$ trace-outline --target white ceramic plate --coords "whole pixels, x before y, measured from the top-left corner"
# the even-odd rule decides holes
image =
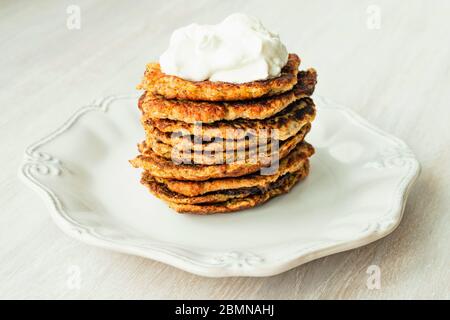
[[[312,159],[310,176],[294,188],[289,194],[278,197],[257,208],[231,214],[200,216],[177,214],[152,195],[139,183],[140,172],[129,165],[128,160],[136,155],[136,145],[143,137],[135,96],[112,96],[83,107],[61,127],[26,150],[25,159],[19,174],[46,202],[57,225],[68,234],[87,243],[110,249],[158,260],[196,274],[215,277],[234,276],[266,276],[279,273],[314,259],[367,244],[389,234],[399,224],[409,189],[419,172],[419,164],[408,147],[402,141],[377,129],[349,110],[321,98],[315,97],[318,114],[307,140],[315,146],[317,152]]]

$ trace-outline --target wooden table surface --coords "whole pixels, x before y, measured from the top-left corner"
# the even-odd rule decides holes
[[[9,0],[0,3],[0,246],[0,298],[197,298],[227,299],[380,298],[449,298],[450,286],[450,44],[450,1],[283,1],[178,1],[159,0],[143,1],[17,1]],[[194,22],[215,24],[229,14],[238,11],[253,14],[261,19],[267,27],[279,33],[291,52],[296,52],[302,57],[304,67],[315,67],[320,75],[316,93],[346,105],[379,127],[403,139],[410,145],[422,164],[422,173],[410,194],[402,224],[387,237],[364,247],[316,260],[279,275],[265,278],[235,278],[213,279],[193,275],[155,261],[108,251],[83,244],[63,234],[52,221],[42,201],[16,177],[25,147],[58,126],[82,105],[102,96],[133,91],[142,74],[146,62],[157,59],[167,45],[172,29]],[[381,273],[381,289],[370,289],[366,286],[369,265],[378,265]],[[73,11],[72,4],[80,9],[80,29],[71,29]],[[74,276],[80,276],[79,287],[71,282]]]

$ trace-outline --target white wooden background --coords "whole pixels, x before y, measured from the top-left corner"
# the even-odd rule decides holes
[[[77,0],[11,1],[2,0],[0,7],[0,298],[211,298],[215,299],[280,298],[449,298],[450,271],[450,1],[346,1],[225,1],[217,0],[81,1]],[[212,279],[195,276],[157,262],[88,246],[66,236],[53,224],[41,200],[18,180],[16,173],[25,147],[60,124],[82,105],[105,95],[133,91],[148,61],[155,60],[166,47],[171,30],[192,22],[213,23],[236,11],[257,15],[270,28],[280,33],[289,50],[302,56],[304,67],[314,66],[319,74],[317,93],[347,105],[379,127],[405,140],[412,148],[422,163],[423,171],[411,193],[401,226],[388,237],[362,248],[320,259],[274,277]],[[381,267],[381,290],[370,290],[366,287],[367,269],[372,263]],[[81,7],[81,30],[70,30],[66,27],[67,7],[72,4]],[[79,266],[82,280],[79,290],[67,285],[73,266]],[[379,30],[371,19],[376,10],[381,10]]]

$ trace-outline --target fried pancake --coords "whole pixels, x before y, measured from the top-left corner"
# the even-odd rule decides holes
[[[171,191],[162,183],[158,183],[154,178],[144,171],[142,177],[141,182],[152,194],[161,199],[167,202],[171,202],[179,204],[191,204],[208,203],[223,202],[231,199],[242,198],[246,197],[253,194],[258,193],[259,188],[246,188],[231,190],[224,190],[211,193],[210,194],[193,197],[187,197],[177,193]]]
[[[231,199],[223,202],[199,204],[183,204],[172,202],[168,202],[170,207],[180,213],[187,213],[203,215],[208,214],[233,212],[254,207],[268,201],[270,199],[282,194],[290,191],[295,185],[299,181],[305,177],[301,171],[301,170],[293,174],[287,174],[277,181],[279,183],[274,183],[270,189],[263,193],[256,194],[241,198]]]
[[[147,154],[138,156],[129,162],[135,167],[144,169],[152,175],[156,177],[171,179],[183,180],[202,181],[215,178],[236,177],[241,176],[255,172],[269,165],[258,161],[255,163],[242,163],[236,162],[228,164],[212,165],[181,164],[177,164],[172,161],[159,156],[149,149]],[[296,145],[284,145],[280,148],[279,155],[280,159],[284,158],[294,148],[301,148],[306,152],[313,153],[313,146],[304,141]]]
[[[280,177],[286,174],[295,172],[301,169],[305,171],[309,171],[309,162],[308,158],[312,155],[313,150],[309,149],[305,151],[301,149],[294,149],[291,153],[280,161],[278,171],[273,175],[261,175],[257,173],[235,178],[213,179],[205,181],[183,181],[153,177],[156,181],[165,185],[169,190],[188,197],[193,197],[222,190],[227,190],[253,187],[266,188],[270,184],[274,182]]]
[[[159,182],[153,177],[144,171],[142,175],[141,182],[144,186],[146,186],[150,192],[159,198],[167,202],[181,204],[190,204],[211,203],[224,202],[233,199],[238,199],[247,197],[253,195],[259,195],[269,191],[277,187],[279,187],[288,176],[294,173],[288,173],[279,177],[278,179],[262,187],[257,186],[234,189],[224,189],[197,196],[189,197],[172,191],[163,183]],[[303,167],[302,165],[294,174],[301,174],[302,177],[307,177],[309,167]]]
[[[294,102],[288,107],[272,117],[261,120],[238,119],[234,121],[222,121],[206,124],[191,124],[180,121],[165,119],[148,119],[142,121],[144,128],[149,127],[154,127],[163,132],[179,132],[185,135],[193,135],[202,137],[209,140],[215,137],[238,140],[250,136],[258,136],[259,138],[270,139],[274,134],[277,140],[285,140],[297,133],[305,124],[313,121],[316,113],[315,106],[311,98],[304,98]]]
[[[295,54],[289,54],[288,61],[281,71],[281,75],[275,78],[239,84],[223,82],[201,81],[196,82],[183,79],[175,76],[167,75],[162,72],[158,63],[148,63],[142,82],[136,88],[145,90],[154,95],[161,95],[168,99],[176,99],[212,101],[223,101],[246,100],[275,95],[292,89],[297,81],[298,68],[300,64],[300,58]]]
[[[304,139],[305,135],[309,132],[311,126],[308,122],[304,127],[302,127],[296,135],[287,140],[283,141],[277,145],[271,144],[264,144],[259,147],[257,138],[252,144],[252,148],[246,149],[235,150],[233,145],[228,148],[222,145],[223,148],[214,150],[216,152],[193,152],[189,149],[182,150],[173,147],[149,136],[139,147],[140,152],[145,155],[149,149],[158,155],[167,159],[171,159],[177,163],[194,164],[203,164],[207,165],[220,164],[227,162],[237,161],[245,163],[254,162],[260,157],[259,161],[269,163],[273,157],[279,156],[279,152],[290,145],[295,145]]]
[[[262,139],[260,142],[257,138],[252,137],[253,139],[228,140],[217,138],[210,140],[202,140],[199,138],[192,135],[184,135],[176,133],[173,134],[169,132],[162,132],[154,127],[148,126],[145,129],[147,137],[151,137],[151,139],[155,139],[180,151],[183,150],[190,150],[198,152],[212,152],[216,150],[222,150],[229,149],[240,150],[253,148],[256,144],[262,146],[265,142],[270,148],[271,140]],[[199,141],[195,140],[198,138]]]
[[[143,94],[139,100],[138,105],[143,114],[144,119],[165,119],[176,120],[191,123],[199,122],[208,123],[224,120],[235,120],[239,118],[252,119],[264,119],[272,116],[279,112],[296,100],[312,95],[317,81],[317,75],[315,69],[309,69],[306,71],[300,71],[297,76],[298,80],[293,89],[279,95],[251,100],[227,102],[219,101],[221,102],[194,101],[169,99],[159,96],[153,95],[147,92]]]

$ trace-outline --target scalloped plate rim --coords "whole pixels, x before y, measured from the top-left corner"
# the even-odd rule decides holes
[[[255,266],[248,264],[243,268],[227,264],[207,266],[203,261],[197,261],[191,256],[189,250],[185,250],[184,255],[169,249],[163,250],[157,247],[142,247],[118,243],[87,231],[86,226],[81,226],[67,216],[60,207],[59,200],[53,191],[49,189],[34,178],[26,169],[31,152],[36,151],[42,146],[58,137],[76,123],[78,119],[92,111],[102,111],[106,113],[109,106],[112,102],[122,99],[134,99],[139,96],[135,94],[126,94],[124,95],[113,95],[96,100],[92,103],[78,109],[67,121],[52,132],[26,148],[23,162],[19,169],[18,175],[24,183],[38,194],[44,201],[51,214],[53,221],[66,234],[87,244],[115,251],[144,257],[164,263],[194,274],[210,277],[252,276],[257,277],[276,275],[313,260],[333,254],[361,247],[384,237],[394,231],[401,221],[408,195],[421,170],[420,164],[404,141],[384,131],[373,125],[352,110],[323,97],[316,96],[314,100],[321,100],[322,107],[332,108],[344,113],[356,124],[400,146],[411,154],[409,171],[403,178],[404,182],[397,191],[400,196],[396,198],[396,203],[391,206],[392,216],[392,223],[382,229],[370,230],[365,234],[350,240],[346,239],[340,242],[331,241],[310,247],[306,250],[270,264],[266,263]],[[239,252],[235,254],[243,254],[245,259],[246,252]],[[179,251],[184,251],[181,246]]]

